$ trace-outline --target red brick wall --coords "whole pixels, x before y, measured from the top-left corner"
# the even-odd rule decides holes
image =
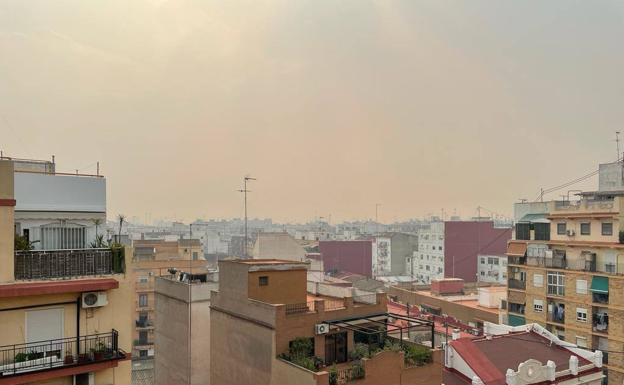
[[[361,240],[357,241],[319,241],[319,250],[321,254],[325,271],[336,270],[360,274],[371,277],[372,273],[372,240]]]
[[[445,223],[445,244],[444,248],[445,262],[445,277],[453,278],[461,278],[468,282],[475,282],[477,271],[477,257],[479,254],[498,255],[504,255],[506,252],[507,242],[511,239],[512,233],[512,229],[499,229],[493,227],[493,222],[454,222],[450,221]]]

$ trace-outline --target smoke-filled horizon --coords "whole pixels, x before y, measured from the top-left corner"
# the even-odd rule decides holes
[[[242,178],[249,174],[259,179],[249,184],[250,217],[270,217],[279,222],[299,222],[331,214],[333,222],[374,218],[378,202],[380,223],[439,214],[443,207],[448,215],[474,216],[478,205],[511,217],[513,203],[523,198],[534,200],[540,191],[596,170],[599,163],[616,160],[615,131],[624,128],[624,52],[620,47],[624,29],[624,3],[617,1],[413,1],[196,1],[137,0],[28,2],[11,0],[0,2],[0,148],[9,156],[46,159],[55,154],[60,171],[94,172],[97,160],[107,178],[109,218],[120,212],[130,216],[186,220],[243,217]],[[571,188],[593,189],[594,179]],[[557,191],[544,198],[557,199],[568,191]]]

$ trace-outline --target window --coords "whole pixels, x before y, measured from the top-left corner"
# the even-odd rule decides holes
[[[609,236],[613,235],[613,223],[609,222],[603,222],[601,226],[602,226],[602,235],[605,236]]]
[[[148,283],[148,279],[149,280],[147,276],[140,276],[139,278],[138,276],[137,282],[140,283]]]
[[[576,293],[579,294],[587,294],[588,292],[587,280],[576,280]]]
[[[481,257],[483,258],[480,258],[480,262],[481,264],[485,264],[485,258]]]
[[[147,294],[139,294],[139,307],[147,307],[148,305],[148,298]]]
[[[567,231],[567,226],[565,222],[563,223],[557,223],[557,234],[560,235],[566,235]]]
[[[139,357],[142,358],[147,358],[148,356],[148,351],[146,350],[140,350],[139,353]]]
[[[519,240],[530,240],[530,227],[531,227],[529,223],[517,223],[516,226],[516,239]]]
[[[576,317],[577,321],[582,322],[587,322],[587,309],[581,308],[576,308]]]
[[[481,276],[485,276],[485,272],[483,271],[481,271],[480,274]]]
[[[439,249],[440,251],[443,250],[442,246],[439,246]]]
[[[260,276],[259,279],[259,286],[268,286],[269,282],[269,277],[267,276]]]
[[[494,263],[494,258],[489,257],[488,259],[488,263],[489,265],[493,265]]]
[[[533,286],[536,287],[543,287],[543,275],[539,274],[534,274],[533,277]]]
[[[428,271],[430,271],[430,267],[428,264],[426,267],[427,272]]]
[[[534,308],[534,312],[543,312],[543,300],[534,299],[534,305],[533,303]]]
[[[581,235],[590,235],[591,233],[591,224],[587,222],[585,223],[581,223],[580,225],[580,229]]]
[[[576,345],[581,348],[588,348],[587,342],[587,338],[578,336],[576,336]]]
[[[560,272],[548,272],[547,292],[552,295],[565,296],[565,275]]]
[[[194,260],[198,260],[198,252],[193,252],[192,255],[192,259]]]
[[[495,265],[499,265],[499,260],[498,258],[494,258],[493,263]]]
[[[548,223],[536,223],[533,225],[535,232],[534,234],[535,240],[546,240],[546,241],[550,240],[550,224]]]

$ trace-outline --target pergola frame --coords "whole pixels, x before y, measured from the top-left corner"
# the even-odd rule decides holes
[[[393,313],[380,313],[378,314],[325,321],[324,323],[337,328],[365,334],[368,338],[369,352],[371,345],[371,336],[386,335],[390,333],[399,333],[400,346],[403,347],[404,341],[403,339],[404,331],[408,333],[414,329],[421,331],[426,327],[431,333],[431,348],[435,347],[434,343],[435,337],[435,322]],[[398,326],[393,323],[388,323],[389,319],[408,321],[408,326]],[[385,330],[370,329],[370,323],[383,325]]]

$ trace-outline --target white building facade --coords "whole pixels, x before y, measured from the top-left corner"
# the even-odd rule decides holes
[[[381,236],[373,238],[372,247],[372,271],[374,277],[378,276],[391,275],[392,273],[391,269],[392,255],[392,241],[390,237],[384,237]]]
[[[507,283],[507,256],[485,255],[479,255],[477,259],[478,267],[477,265],[478,282],[495,283],[506,285]]]
[[[408,275],[413,275],[417,282],[425,284],[430,284],[432,280],[444,278],[444,242],[445,226],[444,222],[432,222],[429,229],[423,229],[419,232],[418,249],[411,261],[407,262],[411,266]]]
[[[29,164],[16,162],[15,170],[14,187],[16,203],[15,210],[15,226],[16,234],[23,236],[31,242],[34,249],[39,250],[66,249],[77,249],[90,247],[98,235],[106,234],[106,180],[103,176],[61,174],[54,172],[33,171]]]

